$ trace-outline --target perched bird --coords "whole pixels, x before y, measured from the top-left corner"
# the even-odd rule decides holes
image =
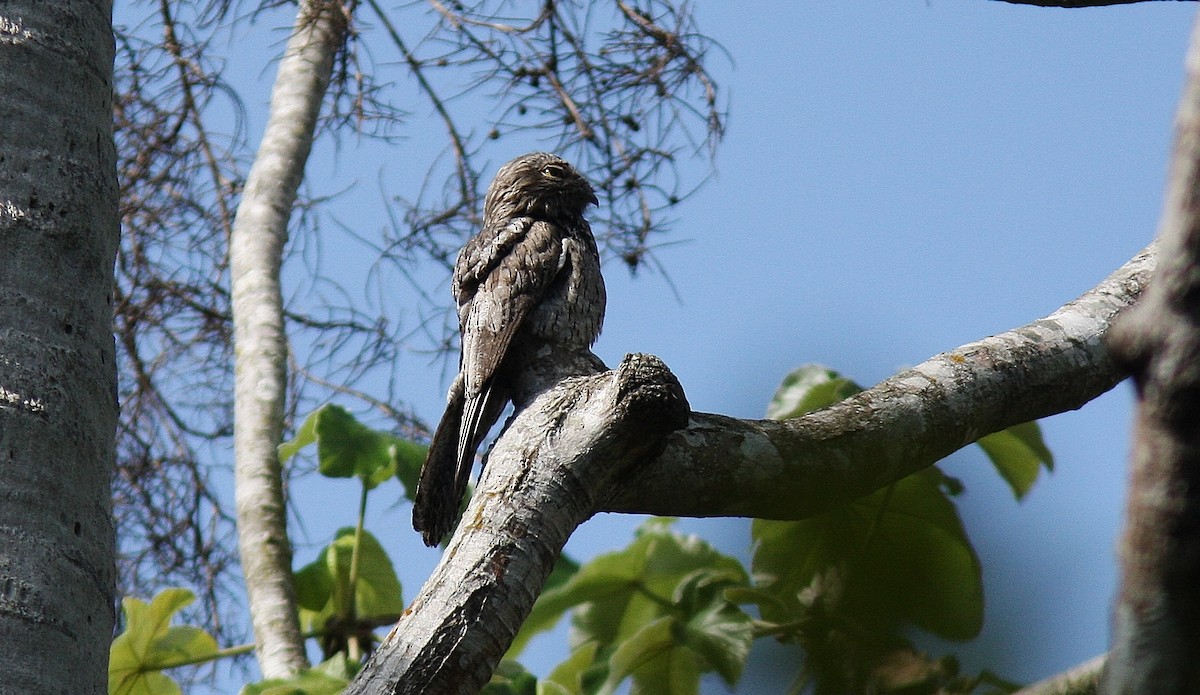
[[[452,275],[452,293],[457,304],[461,342],[460,368],[448,394],[448,405],[434,435],[422,469],[414,501],[413,525],[429,546],[435,545],[453,528],[478,447],[511,398],[514,382],[544,349],[577,351],[589,348],[600,334],[605,306],[605,291],[596,242],[583,213],[588,205],[599,203],[591,186],[567,161],[549,153],[531,153],[516,158],[501,167],[486,194],[482,228],[461,250]]]

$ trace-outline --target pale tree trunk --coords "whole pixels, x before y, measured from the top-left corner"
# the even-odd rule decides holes
[[[1130,367],[1138,394],[1125,529],[1120,547],[1122,578],[1114,615],[1112,646],[1100,690],[1111,695],[1200,693],[1200,22],[1193,31],[1187,59],[1187,82],[1176,117],[1176,138],[1160,230],[1160,263],[1143,300],[1119,322],[1112,341],[1114,352]]]
[[[106,693],[108,649],[115,617],[114,535],[110,505],[117,403],[111,309],[114,258],[118,240],[117,193],[111,100],[114,50],[110,1],[16,0],[0,4],[0,257],[0,675],[0,693]]]
[[[280,271],[289,218],[302,177],[336,52],[343,42],[347,24],[346,11],[340,2],[302,0],[292,35],[286,47],[272,93],[268,122],[238,208],[230,242],[235,351],[235,457],[236,503],[240,556],[255,636],[257,658],[264,678],[286,677],[308,666],[297,616],[280,464],[276,450],[282,436],[286,385],[287,342],[284,323]]]

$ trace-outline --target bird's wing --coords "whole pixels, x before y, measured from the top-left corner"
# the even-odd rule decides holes
[[[462,336],[460,371],[463,381],[465,401],[459,433],[457,486],[464,487],[474,452],[504,407],[508,394],[497,390],[494,377],[523,321],[543,298],[565,263],[564,236],[558,227],[545,221],[517,218],[509,222],[483,251],[467,248],[459,259],[464,271],[455,270],[455,292],[459,299]]]
[[[460,367],[468,400],[480,393],[493,376],[507,353],[517,331],[530,312],[542,300],[566,261],[563,233],[557,226],[548,222],[518,217],[507,224],[486,253],[464,253],[460,262],[465,272],[456,272],[456,293],[459,297],[462,358]]]
[[[500,264],[516,245],[524,241],[536,221],[529,217],[508,218],[499,224],[485,223],[484,228],[467,242],[457,258],[452,279],[452,294],[462,314],[489,274]]]

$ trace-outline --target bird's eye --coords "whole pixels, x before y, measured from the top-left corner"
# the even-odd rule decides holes
[[[566,175],[566,170],[561,164],[547,164],[542,171],[544,176],[551,179],[562,178]]]

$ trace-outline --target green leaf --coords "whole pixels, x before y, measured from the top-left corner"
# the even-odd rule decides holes
[[[578,605],[572,620],[575,644],[593,638],[603,645],[621,641],[634,633],[644,625],[672,609],[672,598],[683,581],[696,570],[724,572],[742,584],[746,583],[745,571],[736,560],[721,554],[696,536],[676,534],[664,522],[652,520],[642,527],[632,543],[624,550],[600,556],[587,563],[561,588],[542,594],[547,601],[540,611],[557,615],[568,608]],[[535,604],[534,612],[539,613],[539,606]]]
[[[752,565],[757,587],[776,596],[777,602],[758,601],[764,619],[783,624],[802,618],[807,610],[819,603],[825,611],[839,613],[875,630],[899,630],[906,622],[949,639],[969,639],[980,632],[983,616],[983,598],[980,566],[953,504],[943,490],[941,471],[933,467],[900,480],[893,486],[813,518],[794,522],[755,520],[751,530],[757,544]]]
[[[773,611],[782,612],[788,610],[788,604],[781,600],[775,592],[757,588],[745,587],[733,587],[725,590],[724,594],[726,599],[731,602],[740,605],[751,604],[759,606],[760,611]]]
[[[556,669],[549,680],[571,693],[595,693],[595,684],[612,689],[628,676],[634,675],[633,692],[694,692],[701,672],[714,669],[731,684],[739,678],[751,641],[750,618],[725,598],[726,589],[746,586],[747,574],[738,561],[720,554],[700,539],[671,532],[669,521],[653,520],[642,527],[631,544],[623,550],[600,556],[583,565],[562,584],[543,593],[521,633],[525,641],[531,633],[553,626],[565,611],[574,608],[572,639],[574,649],[570,658]]]
[[[695,653],[682,647],[682,641],[679,636],[680,626],[674,617],[665,616],[648,623],[620,644],[609,661],[610,668],[608,677],[599,692],[605,695],[611,694],[624,678],[634,676],[634,687],[630,693],[653,693],[657,695],[695,695],[698,691],[701,672]]]
[[[751,620],[748,615],[731,604],[715,601],[689,618],[685,624],[682,635],[684,644],[697,653],[732,687],[739,680],[753,640]]]
[[[779,420],[798,417],[806,413],[826,407],[844,399],[862,390],[859,385],[824,366],[813,364],[807,364],[795,369],[784,378],[768,406],[767,418]]]
[[[293,439],[284,442],[278,446],[277,451],[278,457],[281,463],[288,461],[302,449],[316,441],[316,422],[320,413],[325,406],[312,412],[308,416],[298,429]]]
[[[372,488],[396,473],[391,451],[392,437],[375,431],[361,424],[343,408],[333,405],[326,405],[318,410],[316,428],[320,473],[328,477],[350,477],[357,476],[363,479],[368,488]]]
[[[170,626],[174,614],[194,600],[192,592],[178,587],[161,591],[149,604],[134,598],[125,598],[122,602],[125,618],[125,630],[113,640],[110,650],[109,677],[109,695],[172,695],[180,692],[178,685],[159,671],[166,668],[205,661],[216,657],[218,650],[215,640],[201,629],[189,626]]]
[[[136,678],[123,679],[114,684],[110,667],[109,695],[182,695],[182,691],[178,684],[172,679],[159,671],[149,671],[137,674]]]
[[[567,659],[553,669],[547,678],[541,683],[552,683],[570,695],[583,695],[589,690],[585,690],[585,680],[596,659],[599,648],[598,642],[590,641],[574,649],[569,655]]]
[[[491,679],[480,691],[481,695],[537,695],[538,689],[538,681],[536,677],[528,672],[522,665],[515,661],[509,660],[502,660],[494,672]]]
[[[392,448],[390,452],[395,463],[396,475],[404,487],[406,496],[410,501],[414,499],[420,472],[429,448],[408,440],[393,437],[391,441]]]
[[[335,579],[327,564],[329,549],[325,548],[318,556],[317,560],[303,567],[295,573],[294,580],[299,608],[311,611],[320,611],[326,606],[334,589]]]
[[[536,689],[536,695],[576,695],[556,683],[545,681],[538,681]]]
[[[1009,485],[1018,500],[1022,499],[1028,492],[1036,480],[1043,465],[1049,471],[1053,469],[1053,456],[1045,444],[1040,428],[1036,422],[1026,422],[980,438],[977,443],[986,453],[999,473]]]
[[[348,686],[358,669],[358,664],[346,658],[344,654],[339,653],[313,668],[286,679],[276,678],[245,685],[240,691],[240,695],[338,695]]]
[[[395,474],[410,492],[415,491],[416,481],[425,455],[426,447],[362,425],[350,413],[340,406],[326,404],[311,413],[298,430],[294,438],[280,445],[278,450],[281,461],[289,459],[301,449],[315,442],[318,446],[318,461],[320,474],[333,478],[359,477],[370,490]]]
[[[300,569],[295,576],[302,628],[308,631],[321,630],[332,617],[342,621],[350,619],[350,568],[353,549],[355,528],[347,527],[338,531],[334,541],[323,549],[316,560]],[[390,560],[383,548],[370,532],[364,531],[359,559],[359,575],[355,593],[354,616],[359,619],[397,615],[404,609],[401,593],[401,586]]]
[[[573,577],[581,568],[580,564],[575,560],[564,553],[560,553],[551,572],[544,585],[543,591],[548,590],[555,589],[563,585]]]

